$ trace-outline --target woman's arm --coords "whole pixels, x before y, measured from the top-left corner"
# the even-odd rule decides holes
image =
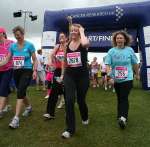
[[[133,64],[133,69],[135,72],[135,76],[138,81],[140,79],[139,72],[139,64]]]
[[[106,71],[107,75],[109,75],[111,70],[109,69],[111,69],[110,65],[106,65]]]
[[[32,53],[33,69],[33,79],[36,79],[37,73],[37,66],[38,64],[35,52]]]
[[[84,29],[81,25],[79,29],[81,40],[82,47],[83,46],[85,47],[88,48],[90,44],[88,38],[85,36]]]
[[[49,58],[48,65],[51,65],[52,64],[54,59],[54,55],[55,55],[59,47],[59,44],[57,44],[53,49],[53,50],[50,54]]]
[[[8,63],[12,56],[10,52],[8,54],[3,61],[0,61],[0,66],[2,66]]]

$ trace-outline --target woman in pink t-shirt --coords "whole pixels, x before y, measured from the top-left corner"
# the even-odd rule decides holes
[[[0,118],[2,118],[4,113],[3,110],[6,105],[7,101],[7,98],[10,92],[9,84],[11,80],[12,76],[12,67],[13,63],[12,65],[12,60],[8,60],[10,61],[6,64],[2,66],[0,66]],[[8,40],[6,36],[6,32],[4,28],[0,27],[0,62],[4,60],[9,52],[9,49],[10,45],[14,42],[9,40]]]

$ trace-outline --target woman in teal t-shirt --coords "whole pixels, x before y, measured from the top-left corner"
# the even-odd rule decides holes
[[[138,80],[139,78],[138,65],[138,61],[133,49],[130,47],[129,46],[129,45],[131,41],[131,37],[124,31],[118,31],[113,34],[112,42],[114,47],[109,50],[105,60],[105,64],[107,65],[107,74],[111,74],[109,75],[114,79],[115,83],[115,89],[117,97],[118,103],[117,107],[118,113],[117,115],[118,119],[119,126],[123,129],[127,126],[126,125],[128,117],[128,112],[129,106],[128,97],[132,87],[133,77],[133,66],[136,74],[137,75],[135,75]],[[110,68],[112,69],[110,73]]]
[[[32,76],[34,80],[36,78],[37,66],[37,61],[35,53],[35,49],[33,44],[29,42],[24,39],[24,33],[25,33],[23,28],[19,26],[18,26],[13,29],[13,31],[14,35],[17,41],[17,42],[12,44],[9,49],[10,51],[7,57],[3,62],[4,66],[12,57],[13,61],[13,69],[14,67],[13,75],[16,87],[17,87],[17,95],[16,110],[15,115],[9,125],[10,128],[14,128],[14,129],[19,127],[19,118],[23,104],[26,106],[25,110],[23,114],[23,116],[27,116],[31,113],[32,109],[31,105],[26,95],[27,88],[29,85],[32,78]],[[32,65],[31,59],[32,58],[33,63]]]

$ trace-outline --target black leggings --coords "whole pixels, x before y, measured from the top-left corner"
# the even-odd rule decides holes
[[[118,112],[117,116],[118,118],[122,116],[126,118],[127,120],[128,116],[129,104],[128,97],[133,85],[133,81],[124,81],[126,82],[119,83],[115,83],[114,85],[117,96],[118,103],[117,106],[117,112],[118,110],[117,114]]]
[[[77,99],[77,103],[78,103],[81,116],[81,119],[84,121],[88,119],[88,108],[85,100],[89,85],[89,76],[88,74],[84,76],[80,77],[74,77],[66,73],[64,76],[65,94],[65,99],[66,117],[66,123],[67,127],[66,130],[70,132],[72,135],[75,131],[75,114],[74,110],[75,96]]]
[[[53,83],[51,87],[52,87],[52,89],[48,100],[47,107],[47,114],[48,112],[51,116],[55,116],[55,109],[58,99],[58,95],[64,94],[63,85],[62,83],[58,83],[56,80],[56,77],[60,77],[61,73],[61,69],[56,69],[54,73]]]
[[[18,99],[22,99],[27,96],[26,95],[27,88],[29,85],[32,78],[32,69],[16,69],[18,70],[14,70],[14,80],[16,85],[17,91],[17,97]]]

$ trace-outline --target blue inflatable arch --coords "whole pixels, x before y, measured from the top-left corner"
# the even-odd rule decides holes
[[[79,23],[84,26],[85,30],[86,33],[91,43],[89,50],[91,52],[107,52],[111,47],[111,41],[112,33],[117,30],[123,30],[125,29],[128,33],[132,35],[133,39],[133,41],[132,46],[135,51],[136,52],[141,51],[142,61],[141,73],[142,87],[145,89],[150,89],[150,66],[147,62],[145,49],[149,49],[150,44],[145,42],[144,30],[143,28],[147,26],[150,26],[150,2],[142,2],[138,3],[135,3],[115,5],[99,7],[83,8],[71,9],[67,9],[56,11],[45,11],[44,18],[44,24],[43,33],[49,32],[56,32],[56,39],[60,31],[61,32],[68,32],[69,25],[67,20],[67,16],[72,16],[73,20],[73,23]],[[52,48],[54,44],[53,45],[49,44],[42,44],[43,49],[44,48]]]

